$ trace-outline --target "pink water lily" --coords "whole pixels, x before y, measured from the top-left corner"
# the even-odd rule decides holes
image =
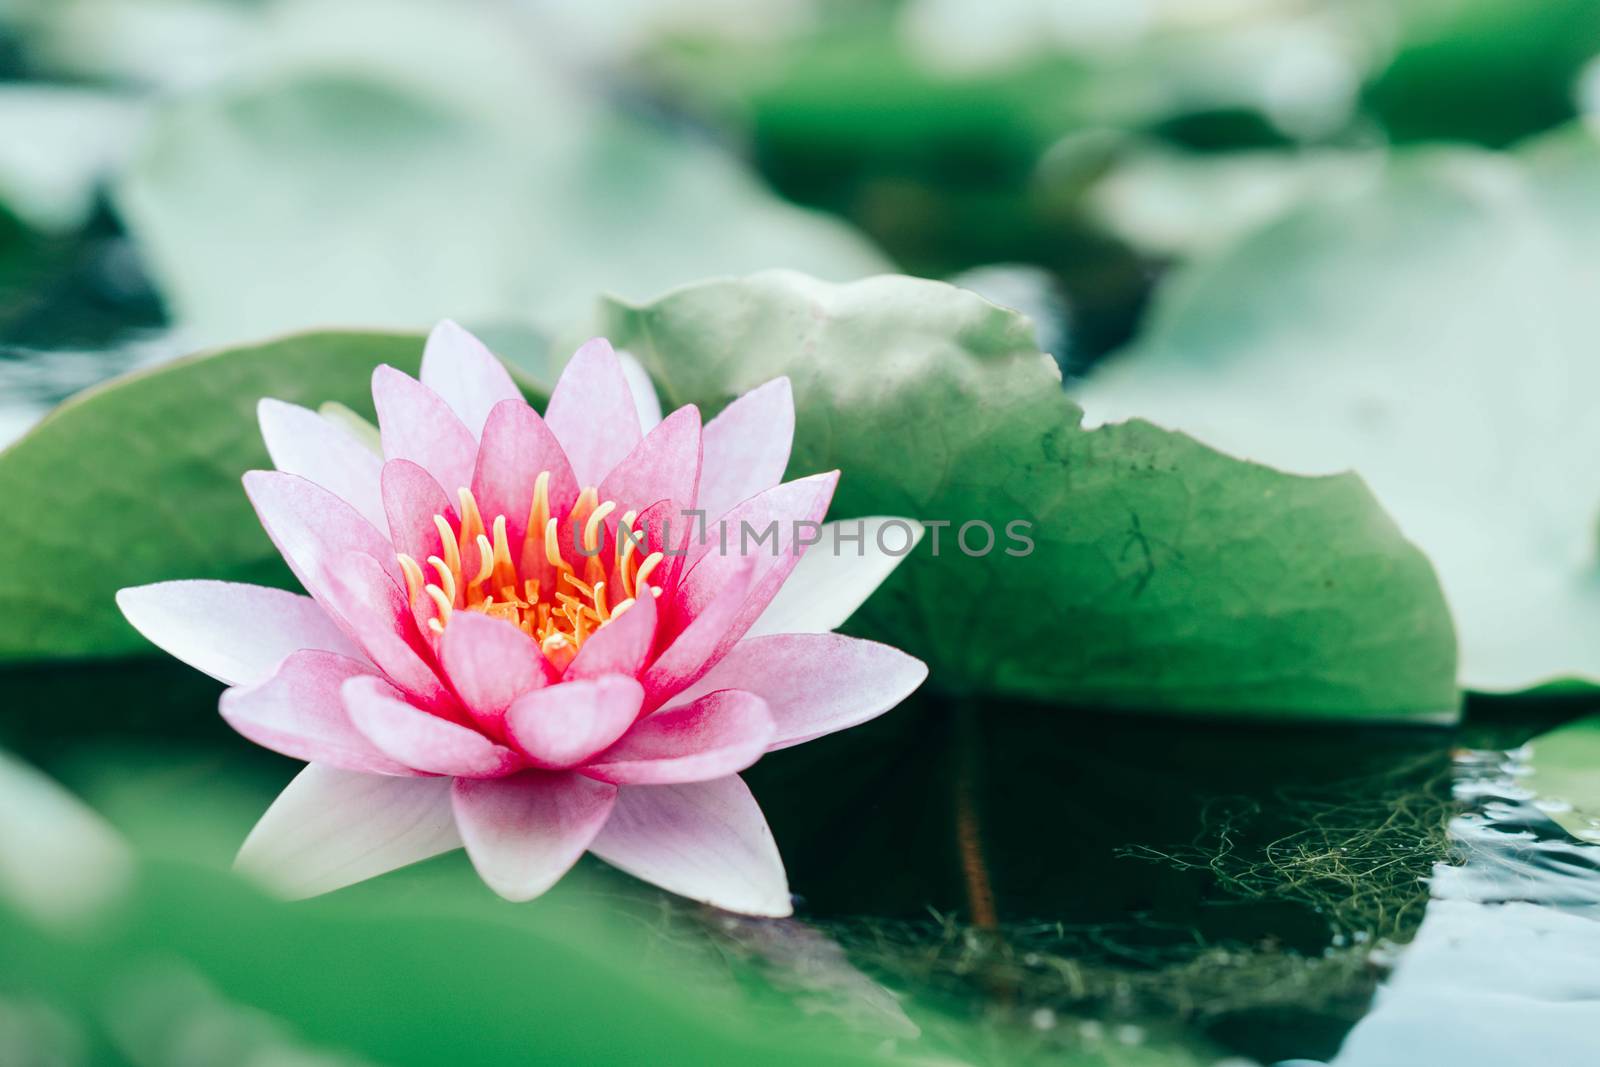
[[[307,763],[245,840],[238,863],[293,896],[325,892],[464,845],[483,881],[507,899],[528,900],[552,886],[585,852],[673,892],[739,913],[788,915],[787,876],[762,813],[738,774],[766,753],[861,723],[900,703],[927,675],[923,663],[883,644],[832,634],[899,562],[872,532],[837,549],[825,525],[812,551],[838,472],[783,482],[795,422],[789,383],[781,377],[741,396],[705,426],[691,405],[663,417],[642,369],[595,339],[569,361],[541,418],[483,344],[448,321],[431,333],[418,380],[385,366],[372,377],[382,456],[333,418],[269,399],[259,405],[260,426],[276,470],[246,473],[243,484],[266,531],[310,596],[221,581],[174,581],[121,590],[122,612],[154,644],[228,684],[220,713],[241,735]],[[740,537],[742,521],[760,531],[776,520],[776,543]]]

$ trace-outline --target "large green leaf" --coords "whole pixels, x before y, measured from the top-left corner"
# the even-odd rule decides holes
[[[256,402],[266,396],[313,406],[332,399],[370,415],[370,374],[383,362],[415,373],[421,354],[421,338],[390,334],[332,332],[299,336],[223,352],[200,355],[112,381],[64,404],[0,456],[0,533],[13,563],[0,571],[0,661],[116,655],[149,649],[114,608],[113,595],[122,586],[191,576],[281,584],[289,578],[249,506],[238,479],[246,470],[270,465],[255,423]]]
[[[1234,454],[1308,474],[1354,468],[1437,566],[1461,630],[1463,683],[1473,690],[1512,691],[1571,680],[1600,681],[1600,573],[1595,570],[1594,515],[1600,496],[1600,425],[1592,409],[1600,384],[1600,324],[1592,250],[1600,234],[1600,201],[1594,194],[1600,151],[1587,133],[1576,128],[1509,155],[1462,149],[1403,155],[1356,190],[1303,206],[1170,277],[1141,341],[1099,368],[1080,393],[1090,417],[1144,416]]]
[[[1537,795],[1537,802],[1550,818],[1576,837],[1588,843],[1600,842],[1600,716],[1592,716],[1560,727],[1536,737],[1527,744],[1526,761],[1530,771],[1522,783]]]
[[[710,415],[739,393],[780,373],[792,378],[799,413],[792,473],[843,468],[833,517],[892,514],[952,522],[934,559],[929,539],[854,624],[930,660],[933,686],[955,693],[991,691],[1086,704],[1259,715],[1435,719],[1455,713],[1455,644],[1448,615],[1432,569],[1353,476],[1301,478],[1233,459],[1141,420],[1085,431],[1050,359],[1038,351],[1027,319],[948,285],[893,276],[836,287],[784,271],[685,287],[649,304],[605,303],[604,331],[642,360],[670,404],[699,403]],[[986,520],[998,534],[994,553],[974,559],[956,548],[954,529],[971,520]],[[1007,556],[1006,526],[1016,519],[1032,522],[1033,553]]]
[[[784,264],[842,278],[882,271],[887,261],[843,224],[780,202],[717,146],[624,117],[577,91],[531,44],[513,14],[497,6],[368,3],[352,5],[291,5],[270,25],[270,61],[162,109],[118,190],[118,203],[179,318],[208,341],[226,342],[330,322],[424,329],[441,317],[480,321],[562,315],[606,286],[642,295],[704,275]]]

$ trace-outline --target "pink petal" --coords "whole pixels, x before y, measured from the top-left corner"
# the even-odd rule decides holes
[[[656,598],[652,595],[643,595],[620,616],[614,618],[589,636],[563,675],[567,681],[595,678],[610,674],[634,677],[642,670],[653,647],[657,622]]]
[[[472,611],[455,612],[440,641],[441,664],[457,694],[479,725],[498,734],[506,710],[519,696],[557,681],[555,673],[534,641],[525,633],[507,621]]]
[[[714,596],[671,641],[640,678],[646,693],[646,708],[655,708],[699,679],[715,662],[714,656],[723,645],[729,628],[744,609],[755,579],[756,561],[751,557],[734,558],[735,568],[725,573],[725,582]]]
[[[581,769],[585,775],[624,785],[666,785],[717,779],[745,769],[759,759],[773,737],[774,725],[764,700],[750,693],[734,689],[711,693],[687,705],[657,712],[638,722],[618,743],[596,756]]]
[[[560,376],[547,407],[545,419],[569,458],[580,486],[597,486],[641,439],[640,422],[626,376],[608,341],[597,337],[579,348]]]
[[[599,485],[599,499],[616,501],[619,511],[641,508],[665,499],[690,503],[696,499],[701,467],[701,424],[698,409],[691,405],[677,409],[640,441]]]
[[[424,567],[429,556],[442,554],[442,542],[434,516],[445,515],[453,530],[459,528],[459,520],[452,500],[435,478],[417,463],[403,459],[389,461],[383,465],[381,477],[382,493],[393,552],[407,554]]]
[[[351,552],[360,552],[384,562],[391,577],[398,581],[401,577],[390,542],[353,508],[332,493],[298,476],[269,471],[248,471],[243,477],[243,485],[268,535],[307,591],[326,607],[321,581],[330,564]]]
[[[706,513],[709,521],[714,521],[736,505],[780,483],[790,458],[795,418],[791,386],[788,379],[781,376],[741,396],[704,426],[705,455],[697,506]]]
[[[400,692],[377,677],[357,677],[344,682],[340,693],[351,722],[381,752],[405,766],[426,773],[463,777],[486,778],[501,777],[524,766],[519,756],[475,731],[423,711],[406,702]]]
[[[323,763],[346,770],[377,774],[410,775],[415,772],[382,753],[351,724],[340,698],[340,688],[346,680],[370,674],[371,667],[325,651],[298,651],[287,658],[274,677],[258,686],[231,688],[221,696],[220,714],[237,732],[257,744],[293,758]]]
[[[839,474],[835,471],[781,484],[736,506],[709,533],[703,555],[689,566],[674,596],[671,626],[681,626],[684,619],[694,619],[712,602],[724,596],[727,583],[736,570],[754,561],[755,571],[746,600],[723,630],[719,643],[706,656],[706,667],[712,665],[748,630],[767,607],[804,554],[804,540],[813,532],[807,524],[819,524],[829,505]],[[777,533],[759,546],[754,538],[771,526]],[[746,542],[744,527],[747,523],[755,531]]]
[[[543,558],[543,531],[536,531],[531,558],[518,553],[525,539],[529,514],[538,477],[545,470],[551,473],[548,489],[552,515],[564,519],[578,495],[578,485],[567,457],[548,424],[526,404],[520,401],[498,404],[486,422],[478,455],[472,486],[486,525],[492,528],[496,516],[506,516],[508,539],[515,559],[533,563]]]
[[[506,400],[522,401],[522,395],[505,368],[476,337],[451,320],[444,320],[434,327],[426,343],[419,374],[420,382],[443,399],[476,439],[481,436],[485,422],[495,405]]]
[[[873,517],[824,523],[817,542],[805,553],[745,636],[782,633],[826,633],[843,624],[895,570],[921,540],[925,529],[915,520]],[[842,533],[851,540],[836,537]]]
[[[254,685],[271,678],[284,658],[298,649],[320,649],[358,660],[365,657],[312,598],[282,590],[230,582],[183,580],[123,589],[115,597],[126,619],[144,636],[171,655],[229,685]]]
[[[373,399],[377,410],[385,459],[409,459],[426,469],[449,494],[470,485],[477,451],[477,440],[440,396],[424,385],[390,366],[384,365],[374,371],[372,382]]]
[[[621,789],[610,819],[589,848],[607,863],[676,894],[734,912],[779,918],[792,913],[787,879],[771,833],[753,796],[737,775],[707,782],[665,786],[628,786]]]
[[[263,399],[257,406],[258,421],[265,444],[276,470],[302,477],[328,490],[348,503],[377,528],[383,528],[384,514],[379,487],[380,457],[336,423],[306,408],[271,399]]]
[[[443,778],[405,778],[355,773],[312,763],[296,776],[266,811],[244,842],[234,866],[287,898],[298,899],[332,891],[438,855],[461,846],[450,801],[451,780]]]
[[[525,901],[544,893],[578,860],[605,823],[616,799],[617,787],[578,775],[531,771],[500,779],[455,779],[452,797],[458,828],[473,865],[490,888],[509,901]]]
[[[725,689],[746,690],[763,698],[777,727],[767,750],[784,748],[863,723],[895,707],[925,680],[928,668],[921,661],[885,644],[833,634],[783,634],[741,640],[704,678],[672,700],[673,708]]]
[[[350,553],[331,565],[321,580],[329,608],[381,672],[420,703],[434,710],[446,710],[455,703],[432,665],[431,655],[421,641],[404,591],[377,560],[362,553]]]
[[[610,676],[595,679],[565,682],[529,693],[519,698],[507,712],[506,724],[509,735],[535,765],[552,768],[574,767],[614,743],[635,722],[643,700],[643,689],[633,678]]]
[[[663,420],[660,400],[648,373],[638,359],[625,351],[617,351],[617,356],[633,397],[634,404],[637,411],[642,432],[647,434]]]
[[[634,531],[642,537],[643,543],[638,549],[645,556],[660,550],[666,556],[653,573],[651,584],[667,591],[675,587],[695,538],[700,535],[702,523],[698,521],[688,504],[671,500],[661,500],[640,511],[635,521]]]

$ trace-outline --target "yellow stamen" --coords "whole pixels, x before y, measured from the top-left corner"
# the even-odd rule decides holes
[[[425,592],[434,602],[438,610],[438,619],[432,621],[439,621],[442,625],[448,623],[453,610],[453,605],[451,600],[439,586],[431,584],[425,587]]]
[[[638,512],[624,511],[618,521],[612,574],[600,557],[607,531],[606,521],[619,510],[616,500],[601,501],[595,487],[585,487],[564,515],[554,513],[550,497],[551,473],[543,470],[535,480],[526,533],[515,556],[504,514],[487,522],[471,489],[458,489],[459,519],[453,522],[444,512],[433,519],[442,547],[422,565],[403,553],[397,556],[411,603],[424,594],[438,611],[426,624],[427,634],[441,635],[456,611],[471,610],[509,621],[538,642],[547,660],[559,670],[564,669],[588,637],[634,606],[646,589],[659,596],[661,589],[648,583],[665,558],[662,552],[646,553],[645,540],[635,528]],[[565,544],[560,523],[572,524],[577,545]],[[619,585],[624,596],[613,606],[610,602]],[[530,566],[538,577],[518,573]]]
[[[600,527],[606,518],[617,506],[614,501],[605,501],[597,506],[590,515],[583,532],[583,543],[584,551],[592,556],[597,555],[601,546],[599,534]]]
[[[647,580],[664,558],[664,553],[658,551],[651,554],[642,563],[634,577],[633,582],[635,593],[644,587]]]
[[[544,638],[540,644],[541,650],[547,660],[559,671],[565,670],[577,653],[577,645],[565,634],[556,631]]]
[[[441,538],[445,565],[451,572],[459,572],[461,568],[461,561],[458,544],[454,533],[443,515],[436,515],[433,520]]]
[[[550,518],[545,529],[545,549],[547,561],[559,570],[571,572],[572,568],[561,555],[558,539],[558,521],[554,518]]]
[[[495,555],[494,550],[487,536],[480,533],[476,538],[480,563],[478,572],[469,584],[469,588],[474,589],[488,581],[495,571]]]
[[[421,593],[423,587],[426,583],[425,573],[415,559],[404,553],[399,553],[396,558],[403,573],[407,588],[407,603],[413,603]]]
[[[439,578],[438,585],[444,595],[446,595],[453,604],[456,599],[458,590],[455,575],[455,569],[450,567],[437,556],[430,556],[428,562],[434,569]]]

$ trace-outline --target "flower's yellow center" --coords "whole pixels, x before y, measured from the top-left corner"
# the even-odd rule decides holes
[[[506,516],[498,515],[486,526],[471,490],[460,488],[459,528],[453,529],[446,515],[433,516],[442,542],[443,556],[429,556],[426,569],[407,553],[396,556],[406,579],[409,602],[415,607],[422,596],[431,600],[435,613],[426,623],[435,636],[443,633],[455,610],[477,611],[511,622],[535,639],[556,669],[564,669],[588,637],[627,610],[642,593],[659,596],[661,589],[648,581],[664,557],[660,552],[641,555],[641,538],[634,530],[635,512],[621,516],[610,560],[602,559],[606,519],[617,509],[614,501],[599,501],[595,488],[584,488],[562,524],[550,509],[548,471],[537,478],[525,536],[515,550],[508,540]],[[572,530],[582,549],[572,546],[572,560],[563,551],[562,529]]]

